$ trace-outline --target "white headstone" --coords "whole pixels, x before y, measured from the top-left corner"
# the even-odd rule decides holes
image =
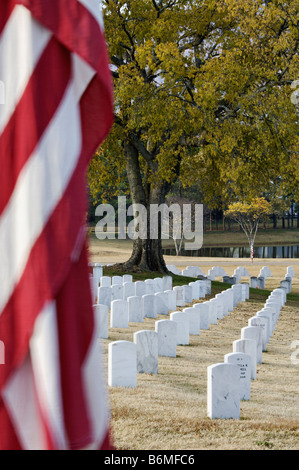
[[[127,301],[123,300],[115,300],[111,302],[110,328],[128,328],[129,316],[128,309],[128,305]]]
[[[283,306],[285,305],[286,299],[286,289],[284,288],[278,287],[280,288],[274,289],[271,293],[271,298],[272,296],[276,296],[280,297],[282,305]]]
[[[111,286],[109,287],[99,287],[98,290],[98,303],[100,304],[107,305],[110,310],[111,302]]]
[[[268,339],[268,319],[264,317],[263,317],[253,316],[255,317],[251,317],[248,321],[248,326],[251,326],[260,328],[262,332],[262,351],[266,351],[267,347]]]
[[[269,308],[271,309],[273,313],[272,326],[273,330],[275,329],[280,313],[281,309],[280,305],[278,301],[272,298],[268,298],[266,301],[266,303],[264,305],[265,308]]]
[[[154,277],[155,287],[155,293],[162,292],[163,292],[164,288],[163,290],[163,279],[159,277],[155,278]]]
[[[206,279],[204,280],[206,289],[206,295],[211,295],[211,288],[212,284],[210,279]]]
[[[266,281],[265,277],[261,276],[257,277],[257,288],[262,289],[266,288],[265,287],[265,281]]]
[[[193,305],[193,308],[195,308],[199,310],[200,322],[200,328],[203,330],[208,330],[209,328],[209,306],[208,301],[206,302],[204,302],[196,304]]]
[[[108,344],[108,385],[112,387],[130,387],[135,388],[137,385],[137,357],[136,344],[128,341],[116,341]]]
[[[130,281],[127,281],[123,283],[123,300],[127,300],[129,298],[127,297],[135,296],[135,285],[134,283]]]
[[[123,280],[123,284],[127,282],[133,282],[133,276],[128,274],[126,274],[122,276]]]
[[[229,297],[230,295],[228,291],[226,290],[223,291],[215,296],[216,298],[220,298],[222,302],[223,308],[223,316],[227,316],[229,312],[229,308],[230,304]]]
[[[284,302],[282,293],[277,291],[273,291],[270,295],[267,300],[269,300],[277,302],[279,305],[280,311],[283,306]]]
[[[224,313],[226,310],[225,304],[225,300],[224,296],[220,293],[221,294],[216,294],[215,298],[215,302],[217,303],[216,313],[217,311],[217,320],[220,319],[220,320],[223,319],[224,315]]]
[[[222,292],[226,297],[227,307],[228,313],[233,311],[234,307],[234,301],[233,303],[234,295],[232,288],[230,288],[223,291]]]
[[[233,342],[233,352],[241,352],[246,354],[250,356],[251,358],[251,379],[255,380],[256,378],[256,374],[257,368],[256,366],[257,362],[257,358],[256,353],[257,355],[256,341],[251,339],[240,339]]]
[[[189,343],[189,318],[187,314],[183,312],[174,312],[170,314],[170,319],[171,321],[175,321],[177,324],[177,345],[188,345]]]
[[[96,277],[100,278],[103,274],[103,268],[101,264],[102,263],[96,263],[91,262],[93,263],[89,263],[89,266],[92,266],[93,270],[93,276]]]
[[[166,290],[165,293],[167,293],[168,297],[168,310],[171,311],[175,311],[176,309],[176,292],[173,290]]]
[[[123,286],[119,284],[112,284],[111,289],[111,301],[116,300],[122,300],[123,298]]]
[[[147,279],[143,282],[145,282],[146,294],[155,294],[156,290],[155,289],[155,281],[152,279]]]
[[[189,285],[190,286],[192,287],[192,299],[194,300],[198,300],[200,298],[199,291],[199,284],[195,282],[190,282]]]
[[[159,320],[155,322],[155,330],[158,335],[158,356],[176,357],[177,335],[177,324],[175,321],[167,320]]]
[[[288,294],[289,293],[291,292],[291,288],[292,286],[290,281],[285,279],[285,280],[280,281],[280,286],[286,288]]]
[[[129,317],[129,322],[143,322],[143,313],[142,302],[142,298],[138,296],[131,296],[127,298]]]
[[[144,281],[136,281],[135,284],[135,295],[140,297],[146,294],[146,285]]]
[[[196,285],[197,283],[199,287],[199,298],[205,298],[206,292],[206,284],[204,280],[199,280],[195,281]]]
[[[268,319],[268,324],[267,335],[268,339],[267,342],[269,342],[271,335],[272,337],[273,327],[273,316],[275,312],[272,309],[264,307],[262,310],[256,313],[256,316],[260,316],[264,317]]]
[[[92,301],[93,303],[97,303],[97,301],[98,287],[99,287],[97,279],[96,279],[91,275],[89,276]]]
[[[209,300],[210,304],[210,323],[213,325],[217,325],[218,315],[218,314],[220,310],[222,311],[221,305],[219,304],[219,300],[214,297],[214,298]]]
[[[288,266],[287,269],[287,276],[294,277],[295,275],[294,268],[292,266]]]
[[[103,287],[110,287],[111,285],[111,277],[109,276],[102,276],[100,279],[100,286]]]
[[[184,291],[185,303],[192,303],[193,298],[192,297],[192,286],[188,285],[184,285],[183,287]]]
[[[156,298],[156,302],[157,314],[166,315],[168,314],[168,294],[165,292],[159,292],[155,294]]]
[[[224,356],[224,362],[237,365],[239,367],[240,381],[240,400],[250,400],[251,382],[251,359],[250,355],[240,352],[233,352]]]
[[[242,285],[240,284],[236,284],[234,285],[233,285],[231,289],[232,289],[234,297],[233,298],[233,303],[234,307],[237,307],[240,302],[242,302]]]
[[[166,265],[168,270],[174,274],[180,274],[180,272],[178,268],[177,269],[175,265]]]
[[[158,335],[155,331],[149,330],[142,330],[134,333],[134,342],[137,348],[137,372],[140,373],[158,374]]]
[[[147,294],[143,296],[142,296],[141,300],[142,304],[142,308],[143,316],[147,318],[155,318],[157,317],[157,313],[156,298],[155,294]]]
[[[217,318],[218,304],[218,300],[214,298],[208,301],[209,307],[209,323],[212,324],[217,324]]]
[[[122,276],[112,276],[112,285],[121,285],[123,284],[123,280]]]
[[[226,363],[219,363],[209,366],[207,369],[207,413],[209,418],[214,419],[240,419],[240,386],[239,369],[237,365]]]
[[[199,335],[200,333],[200,314],[197,308],[192,307],[188,307],[183,309],[183,312],[187,314],[189,318],[189,334],[194,335]]]
[[[286,287],[280,286],[280,288],[279,288],[283,293],[283,304],[285,305],[287,299],[287,295],[288,291]]]
[[[241,339],[251,339],[256,341],[256,360],[258,364],[262,363],[262,332],[261,328],[254,326],[250,326],[246,327],[241,328]]]
[[[249,300],[249,284],[247,283],[242,283],[241,285],[240,283],[242,290],[242,302],[245,302],[248,298]]]
[[[176,293],[176,302],[177,306],[182,307],[186,306],[185,305],[185,298],[183,286],[176,286],[172,288]]]
[[[163,276],[163,289],[164,291],[171,290],[172,290],[172,277],[170,276]]]
[[[95,296],[97,296],[98,292],[98,288],[100,284],[100,280],[103,275],[103,270],[102,266],[98,263],[89,263],[89,266],[93,266],[92,267],[93,274],[92,272],[94,290]]]
[[[96,328],[98,338],[103,338],[107,339],[108,337],[109,314],[109,310],[106,305],[98,304],[94,304],[93,307],[94,316],[95,320]]]

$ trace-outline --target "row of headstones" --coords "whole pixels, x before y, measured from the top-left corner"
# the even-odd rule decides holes
[[[264,289],[265,287],[266,277],[262,276],[250,276],[250,286],[251,288]],[[240,278],[241,276],[237,273],[232,276],[223,276],[223,278],[222,279],[224,283],[232,284],[237,284],[240,282]]]
[[[219,277],[227,275],[227,274],[223,268],[218,266],[214,266],[210,269],[209,270],[207,275],[202,271],[200,267],[196,266],[187,266],[184,270],[180,271],[175,265],[167,265],[168,270],[175,274],[190,277],[197,277],[201,276],[206,277],[211,280],[215,280],[215,277]]]
[[[233,352],[225,355],[223,363],[219,363],[212,365],[207,368],[207,415],[212,419],[240,419],[240,404],[242,400],[250,400],[251,380],[256,380],[256,374],[257,364],[262,363],[262,353],[266,351],[267,345],[276,327],[280,312],[286,301],[288,291],[286,287],[282,286],[274,290],[267,299],[262,310],[248,320],[248,326],[241,329],[241,339],[237,340],[233,342]]]
[[[229,276],[222,267],[214,266],[209,270],[207,276],[198,266],[188,266],[180,272],[175,265],[168,265],[168,269],[174,273],[180,275],[193,277],[204,276],[211,280],[215,280],[216,277],[222,277],[224,282],[231,284],[237,284],[241,282],[241,278],[245,276],[250,278],[250,287],[255,288],[264,289],[267,278],[272,275],[270,270],[268,266],[263,266],[260,271],[258,276],[251,276],[247,269],[244,267],[240,266],[235,269],[233,275]]]
[[[165,278],[158,278],[155,280],[150,279],[151,283],[147,285],[147,280],[132,282],[132,294],[139,294],[130,296],[125,298],[121,295],[119,299],[111,300],[111,292],[113,292],[113,284],[110,288],[107,286],[98,288],[99,292],[98,296],[100,302],[93,305],[97,321],[98,336],[101,338],[108,338],[109,316],[110,311],[110,328],[128,328],[130,322],[135,322],[140,323],[144,322],[144,318],[157,318],[158,315],[167,315],[171,312],[176,311],[177,307],[184,307],[194,301],[205,298],[211,291],[211,281],[207,280],[198,280],[183,286],[176,286],[171,289],[161,290],[163,283],[170,288],[171,278],[165,283]],[[153,286],[159,291],[152,294],[148,294],[140,295],[141,291],[139,289],[141,281],[145,286]],[[155,286],[152,281],[161,281],[160,287]],[[105,296],[102,296],[102,288],[105,288]],[[127,280],[124,285],[128,284]],[[110,290],[109,295],[106,293]]]
[[[171,290],[161,291],[163,283],[169,287],[171,283],[171,278],[165,282],[165,278],[158,278],[149,282],[157,281],[161,282],[160,287],[155,287],[159,291],[154,294],[136,295],[130,296],[123,300],[122,293],[119,299],[111,300],[111,292],[113,292],[113,283],[109,288],[108,283],[114,282],[112,278],[102,277],[100,283],[105,284],[98,288],[100,303],[94,304],[94,308],[97,320],[98,328],[98,336],[101,338],[108,338],[109,310],[110,312],[110,327],[115,328],[128,328],[129,322],[143,322],[145,317],[150,318],[155,318],[159,315],[166,315],[171,311],[175,311],[177,307],[182,307],[202,298],[211,293],[211,281],[207,280],[199,280],[192,282],[184,286],[176,286]],[[222,311],[227,311],[229,305],[224,305],[224,299],[220,300],[220,294],[217,294],[215,298],[207,302],[200,303],[200,308],[209,311],[208,315],[203,314],[202,323],[202,329],[205,329],[209,323],[215,323],[220,316]],[[234,294],[237,303],[246,299],[249,294],[249,284],[240,284],[241,288],[235,287]],[[133,283],[124,278],[124,285],[131,284],[133,288],[132,293],[138,293],[133,290],[139,288],[141,284],[147,285],[147,281],[137,281]],[[105,296],[102,296],[102,289],[105,289]]]
[[[216,324],[218,320],[229,314],[239,302],[244,301],[249,298],[249,284],[239,284],[223,291],[207,302],[196,303],[191,307],[184,308],[182,311],[177,311],[170,313],[170,320],[159,320],[155,322],[155,331],[151,330],[142,330],[133,334],[133,342],[127,341],[117,341],[109,343],[108,348],[108,384],[112,387],[124,386],[125,387],[136,387],[138,373],[149,373],[154,374],[158,373],[158,356],[176,357],[176,347],[179,345],[188,345],[190,335],[200,335],[200,330],[209,329],[210,324]]]
[[[285,277],[281,282],[280,280],[280,287],[286,288],[288,294],[289,293],[290,293],[292,289],[292,281],[295,276],[294,268],[292,266],[288,266],[290,267],[287,267],[287,271]]]
[[[242,276],[245,276],[250,278],[250,287],[253,288],[263,289],[265,288],[265,284],[268,277],[271,276],[271,272],[269,268],[265,266],[261,268],[261,269],[258,276],[251,276],[247,269],[243,267],[239,267],[234,270],[233,276],[230,276],[226,275],[222,276],[223,280],[223,282],[231,284],[236,284],[240,282]]]

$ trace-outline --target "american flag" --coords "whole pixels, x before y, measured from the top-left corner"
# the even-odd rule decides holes
[[[109,407],[96,335],[93,315],[84,225],[87,204],[86,189],[86,170],[90,159],[109,131],[113,120],[112,88],[99,0],[0,0],[0,80],[4,98],[0,104],[0,337],[3,361],[0,365],[0,449],[111,449],[109,438]]]

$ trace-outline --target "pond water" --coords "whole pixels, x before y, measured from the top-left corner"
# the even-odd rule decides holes
[[[182,250],[181,256],[198,257],[219,257],[242,258],[250,258],[250,249],[248,245],[243,247],[204,247],[199,250],[194,250],[190,251]],[[286,245],[284,246],[256,246],[254,249],[254,258],[299,258],[299,245]],[[176,255],[175,249],[169,248],[163,249],[163,254],[174,256]]]

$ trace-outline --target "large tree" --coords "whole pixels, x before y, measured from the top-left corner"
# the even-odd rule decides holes
[[[239,1],[137,0],[131,1],[103,0],[105,31],[110,53],[115,97],[115,124],[108,138],[93,160],[90,169],[90,181],[98,190],[102,182],[115,184],[126,173],[132,201],[149,209],[151,204],[161,204],[174,181],[179,178],[184,185],[199,180],[209,205],[227,205],[234,198],[251,198],[266,190],[272,180],[279,176],[282,186],[290,186],[293,193],[298,192],[298,118],[296,107],[291,99],[292,85],[298,72],[299,16],[298,0],[292,2],[248,0]],[[148,232],[145,239],[135,239],[132,255],[124,267],[165,271],[160,238],[152,240]]]
[[[115,104],[115,124],[109,136],[91,164],[90,171],[91,185],[98,190],[98,184],[108,180],[115,184],[118,176],[126,172],[131,197],[134,204],[140,204],[147,208],[148,219],[146,237],[134,240],[132,256],[124,266],[124,269],[138,268],[144,270],[167,271],[161,248],[161,232],[155,240],[150,235],[150,207],[163,204],[171,185],[180,176],[183,162],[195,152],[191,145],[197,132],[194,116],[198,111],[184,97],[191,92],[189,84],[197,68],[194,58],[197,53],[199,45],[209,38],[211,31],[216,28],[215,1],[206,6],[203,2],[175,1],[153,1],[137,0],[133,2],[117,1],[104,1],[105,30],[111,58],[111,68],[114,80]]]

